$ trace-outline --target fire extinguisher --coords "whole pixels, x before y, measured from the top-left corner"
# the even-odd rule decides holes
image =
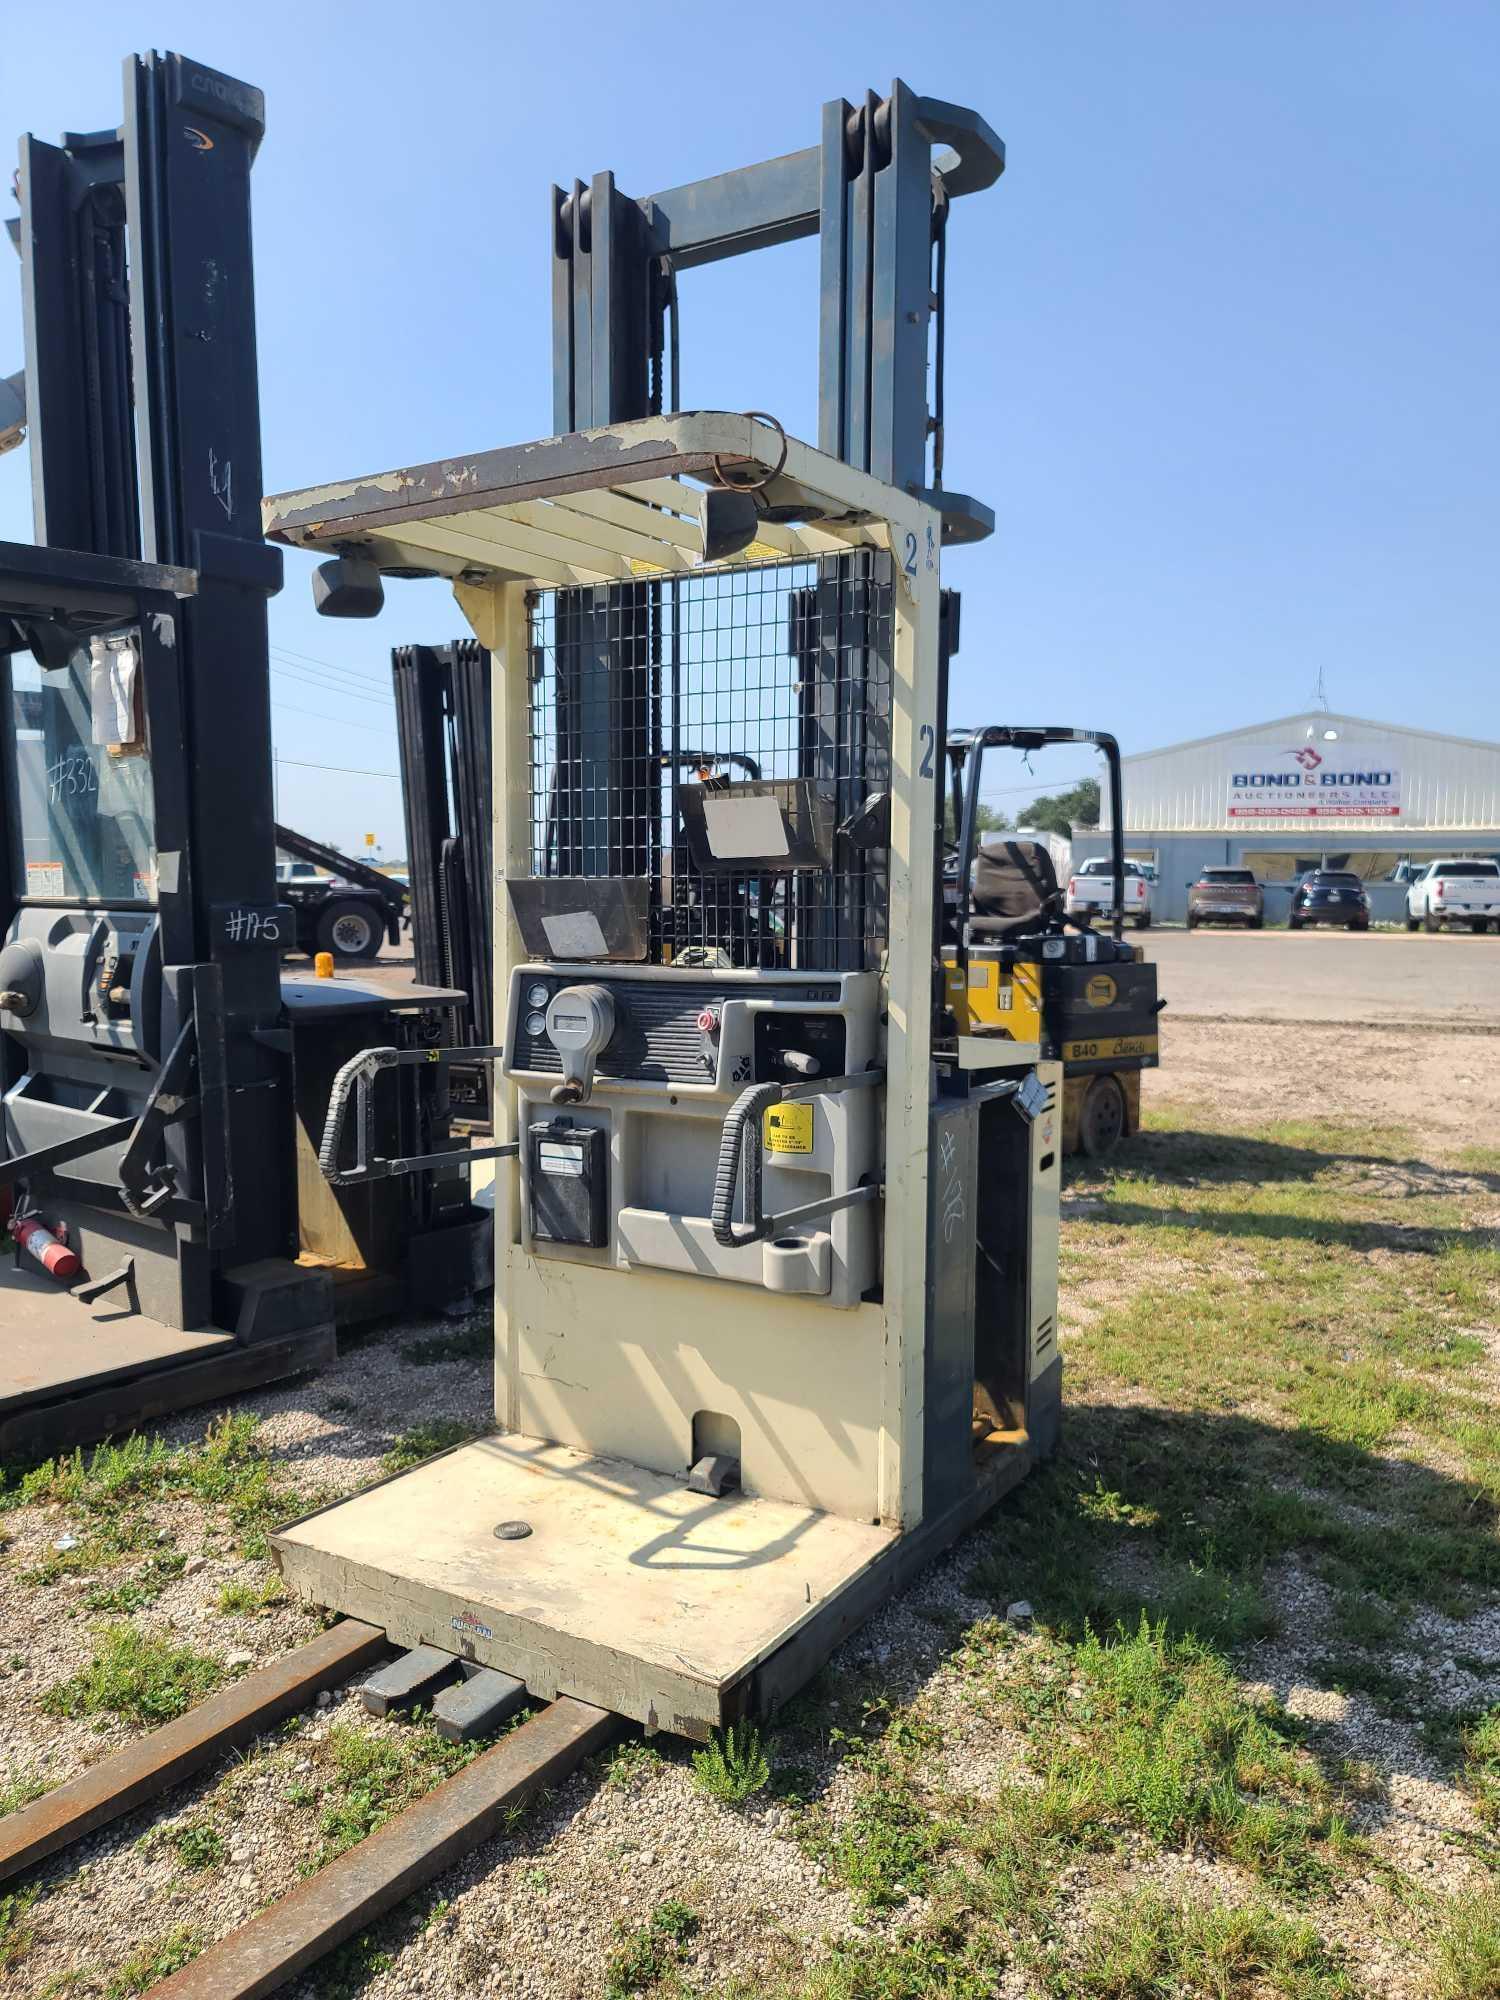
[[[76,1252],[67,1246],[60,1236],[47,1228],[37,1217],[30,1215],[12,1215],[8,1225],[9,1232],[21,1247],[59,1281],[71,1279],[81,1270],[81,1261]]]

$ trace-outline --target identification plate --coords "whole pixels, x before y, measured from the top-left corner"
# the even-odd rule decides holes
[[[768,1152],[786,1154],[810,1154],[814,1149],[814,1109],[810,1102],[790,1102],[768,1108],[764,1114],[763,1129],[764,1145]]]
[[[1159,1037],[1153,1036],[1130,1036],[1077,1040],[1063,1044],[1061,1054],[1064,1062],[1089,1061],[1111,1058],[1122,1059],[1158,1054]]]

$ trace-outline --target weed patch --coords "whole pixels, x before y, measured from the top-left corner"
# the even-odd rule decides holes
[[[172,1836],[172,1844],[179,1860],[185,1868],[200,1871],[219,1866],[224,1859],[226,1848],[222,1835],[211,1825],[199,1822],[186,1825],[175,1830]]]
[[[95,1714],[116,1714],[145,1728],[172,1719],[219,1686],[225,1675],[217,1662],[164,1636],[126,1624],[107,1628],[91,1661],[76,1674],[52,1687],[42,1698],[41,1707],[48,1714],[70,1717]]]
[[[488,1320],[480,1318],[444,1334],[428,1336],[402,1344],[399,1351],[403,1362],[416,1366],[430,1366],[463,1361],[489,1361],[494,1353],[494,1332]]]
[[[759,1732],[749,1720],[733,1724],[704,1748],[693,1754],[692,1767],[699,1790],[725,1804],[740,1804],[767,1785],[771,1776],[771,1764]]]
[[[1432,1983],[1436,2000],[1494,2000],[1500,1993],[1500,1880],[1492,1879],[1474,1889],[1451,1898],[1441,1910],[1432,1963]]]
[[[686,1960],[689,1945],[700,1927],[700,1916],[681,1902],[670,1900],[662,1902],[644,1924],[633,1929],[621,1928],[619,1947],[611,1954],[605,1969],[605,2000],[629,2000],[629,1996],[645,1993]]]
[[[128,1996],[142,1994],[192,1961],[203,1949],[202,1938],[188,1926],[178,1926],[160,1938],[146,1941],[119,1966],[105,1986],[106,2000],[128,2000]]]
[[[1238,1906],[1176,1903],[1151,1890],[1108,1901],[1091,1920],[1071,1965],[1045,1971],[1045,1990],[1063,2000],[1143,2000],[1159,1995],[1241,1996],[1246,2000],[1339,2000],[1356,1992],[1340,1963],[1307,1920],[1288,1917],[1262,1901]]]
[[[332,1765],[332,1783],[326,1788],[319,1825],[323,1840],[308,1872],[362,1841],[406,1805],[471,1761],[484,1745],[453,1746],[445,1742],[428,1727],[408,1727],[397,1737],[375,1734],[345,1723],[330,1729],[325,1751]]]
[[[147,1502],[183,1495],[220,1509],[239,1534],[243,1553],[264,1556],[266,1530],[298,1510],[299,1497],[259,1439],[259,1418],[242,1410],[213,1419],[200,1445],[172,1447],[158,1434],[133,1434],[118,1444],[100,1444],[86,1459],[81,1450],[40,1464],[0,1490],[0,1507],[56,1503],[73,1510],[89,1523],[89,1534],[72,1555],[79,1558],[71,1567],[141,1544],[147,1525],[139,1512]]]
[[[406,1470],[442,1452],[487,1434],[491,1426],[474,1424],[454,1419],[436,1419],[417,1425],[400,1435],[382,1460],[383,1472],[391,1474]]]
[[[40,1884],[31,1884],[21,1890],[0,1895],[0,1971],[18,1964],[28,1954],[35,1936],[31,1913],[40,1895]]]

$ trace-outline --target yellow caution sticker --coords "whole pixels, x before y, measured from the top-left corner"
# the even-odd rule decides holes
[[[786,1154],[810,1154],[814,1144],[814,1108],[810,1102],[791,1102],[769,1107],[764,1114],[763,1127],[764,1145],[768,1152]]]
[[[1063,1044],[1061,1054],[1064,1062],[1130,1058],[1158,1054],[1159,1038],[1155,1036],[1125,1036],[1074,1041]]]

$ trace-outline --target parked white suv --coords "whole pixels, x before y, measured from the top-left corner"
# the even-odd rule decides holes
[[[1500,861],[1477,858],[1435,859],[1407,888],[1407,930],[1414,931],[1420,926],[1431,934],[1451,923],[1467,924],[1474,932],[1482,932],[1493,922],[1500,929]]]
[[[1110,919],[1114,916],[1113,865],[1107,858],[1093,858],[1085,862],[1069,876],[1065,899],[1066,914],[1071,919]],[[1124,863],[1124,917],[1138,929],[1149,928],[1152,917],[1150,885],[1140,865],[1127,859]]]

